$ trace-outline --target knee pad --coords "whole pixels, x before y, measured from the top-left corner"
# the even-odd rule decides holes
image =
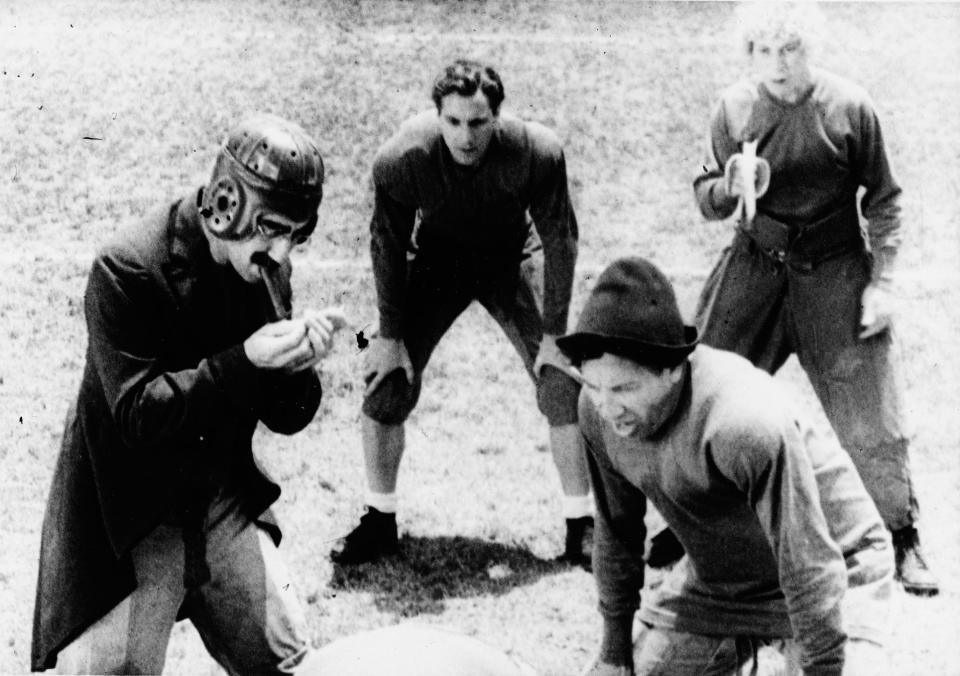
[[[540,377],[537,383],[537,401],[539,409],[547,419],[549,424],[554,427],[571,424],[575,424],[578,420],[578,404],[580,385],[572,378],[554,366],[547,365],[542,368]]]
[[[420,376],[416,375],[412,384],[407,381],[405,372],[401,369],[396,369],[385,378],[377,388],[365,398],[362,407],[363,413],[372,419],[382,424],[398,424],[403,423],[415,407],[419,397],[421,386]]]

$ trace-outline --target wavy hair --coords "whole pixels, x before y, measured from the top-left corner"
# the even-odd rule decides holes
[[[440,112],[442,99],[446,96],[453,93],[468,97],[474,95],[479,89],[484,94],[494,115],[498,114],[499,108],[505,96],[502,82],[499,75],[492,67],[473,60],[463,59],[457,59],[442,70],[435,80],[432,89],[431,98]]]

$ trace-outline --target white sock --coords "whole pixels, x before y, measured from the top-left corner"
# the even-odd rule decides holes
[[[591,493],[581,495],[564,495],[562,499],[562,514],[565,519],[574,519],[593,515],[593,501]]]
[[[368,490],[366,496],[366,504],[374,508],[383,513],[387,513],[396,514],[398,501],[396,492],[384,493],[378,493]]]

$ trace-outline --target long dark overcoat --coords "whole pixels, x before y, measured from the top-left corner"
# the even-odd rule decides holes
[[[85,293],[85,314],[88,331],[86,363],[78,398],[69,412],[44,518],[34,621],[31,667],[37,671],[55,666],[57,652],[126,597],[137,586],[129,551],[140,539],[161,523],[180,523],[201,511],[210,492],[225,487],[242,496],[245,514],[265,524],[277,542],[281,535],[267,508],[279,497],[280,488],[263,474],[252,453],[251,442],[258,420],[277,433],[291,434],[305,428],[317,411],[321,396],[320,381],[312,368],[293,377],[257,369],[246,357],[241,343],[270,317],[263,287],[245,283],[232,268],[213,263],[192,195],[159,211],[103,248],[94,261]],[[285,267],[284,294],[289,303],[289,266]]]

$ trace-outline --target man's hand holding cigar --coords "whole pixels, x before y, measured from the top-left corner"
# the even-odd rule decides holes
[[[259,368],[283,370],[288,373],[295,373],[318,365],[331,349],[335,333],[348,323],[341,308],[326,308],[322,310],[306,310],[301,317],[268,323],[252,334],[244,343],[245,353],[252,363]]]

